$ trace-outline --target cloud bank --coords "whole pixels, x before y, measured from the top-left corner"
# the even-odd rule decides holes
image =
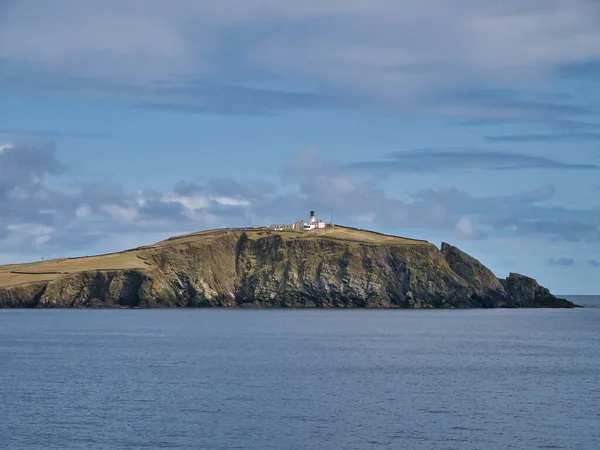
[[[483,0],[421,0],[326,1],[312,0],[291,3],[274,0],[226,0],[214,3],[180,0],[176,8],[162,0],[82,2],[77,0],[30,1],[26,0],[4,0],[0,12],[0,60],[11,69],[2,76],[3,84],[11,89],[69,92],[91,97],[108,95],[148,107],[173,108],[195,112],[268,113],[289,108],[340,108],[376,105],[384,108],[420,104],[436,115],[508,118],[585,112],[578,106],[537,95],[524,98],[499,91],[485,95],[461,92],[474,86],[529,86],[561,74],[567,77],[570,68],[588,67],[591,62],[600,60],[600,5],[594,0],[509,0],[502,2]],[[457,104],[456,96],[466,101]]]
[[[454,189],[423,190],[412,194],[406,201],[394,198],[375,181],[362,179],[353,175],[343,164],[323,161],[314,149],[301,152],[289,158],[280,169],[282,181],[277,183],[258,180],[242,182],[226,178],[214,178],[201,183],[182,181],[165,192],[150,190],[127,191],[118,184],[102,181],[74,185],[66,184],[62,176],[67,168],[58,160],[53,145],[29,145],[4,143],[0,155],[0,241],[6,251],[33,252],[37,255],[41,251],[69,252],[109,237],[121,234],[146,232],[169,234],[226,226],[246,226],[249,213],[257,223],[288,222],[304,217],[306,211],[314,209],[326,215],[333,208],[336,222],[397,232],[410,229],[432,230],[467,239],[483,239],[506,236],[536,236],[541,239],[581,242],[600,242],[600,215],[595,209],[571,209],[546,205],[544,201],[553,197],[555,191],[550,185],[512,195],[479,197]]]
[[[505,170],[503,171],[532,169],[579,170],[598,170],[599,166],[591,164],[579,164],[563,162],[550,158],[519,153],[470,149],[451,149],[421,149],[409,151],[401,151],[393,153],[390,159],[384,160],[353,163],[346,166],[351,169],[368,170],[380,170],[388,172],[422,173],[427,172],[462,170]]]

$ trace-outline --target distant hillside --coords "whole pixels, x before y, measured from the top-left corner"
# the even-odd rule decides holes
[[[513,273],[505,280],[499,280],[482,264],[454,247],[443,243],[441,250],[428,242],[339,226],[309,231],[274,231],[263,229],[220,229],[173,237],[152,245],[116,253],[89,257],[58,259],[25,264],[0,266],[0,307],[161,307],[184,306],[295,307],[398,307],[402,308],[495,307],[573,307],[572,303],[555,297],[531,279]]]

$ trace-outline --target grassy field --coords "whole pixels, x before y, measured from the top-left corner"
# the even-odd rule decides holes
[[[424,245],[426,241],[416,240],[339,226],[305,232],[293,230],[275,231],[264,229],[223,229],[206,231],[173,237],[150,246],[110,254],[76,258],[66,258],[22,264],[0,266],[0,287],[5,287],[44,281],[49,281],[71,273],[99,270],[147,269],[152,265],[146,258],[155,249],[167,246],[204,242],[217,239],[227,234],[241,235],[244,230],[250,239],[257,239],[270,235],[278,235],[287,240],[302,239],[325,239],[353,243],[364,243],[376,245]]]
[[[25,264],[16,265],[0,266],[0,287],[42,281],[50,281],[66,274],[94,270],[129,269],[142,269],[148,266],[144,261],[138,257],[138,251],[128,251],[119,253],[89,257],[60,259],[43,261]]]
[[[292,230],[275,231],[266,229],[227,229],[211,230],[173,237],[154,245],[160,245],[179,244],[189,242],[196,242],[199,238],[206,239],[217,238],[225,233],[234,233],[238,234],[245,230],[250,239],[257,239],[269,235],[279,235],[286,239],[329,239],[341,241],[348,241],[366,243],[396,245],[421,245],[427,243],[427,241],[387,235],[371,231],[339,226],[308,231]]]
[[[361,230],[339,226],[329,227],[323,229],[313,230],[309,232],[296,232],[301,234],[303,238],[307,239],[324,238],[345,241],[352,241],[364,243],[395,245],[421,245],[427,243],[426,241],[406,238],[396,236],[386,235],[366,230]]]

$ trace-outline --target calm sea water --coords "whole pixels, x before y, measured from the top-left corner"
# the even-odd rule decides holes
[[[451,449],[532,449],[537,448],[600,449],[600,307],[571,310],[368,311],[364,310],[0,310],[0,449]]]

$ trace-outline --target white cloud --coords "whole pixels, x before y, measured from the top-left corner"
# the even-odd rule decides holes
[[[77,218],[81,219],[86,218],[92,215],[92,211],[89,205],[85,204],[78,207],[77,208],[75,213]]]
[[[32,240],[36,246],[42,246],[49,242],[56,231],[56,229],[52,227],[33,223],[25,223],[21,224],[15,224],[9,225],[5,228],[10,232],[9,239],[17,243],[28,240]]]
[[[161,201],[168,202],[177,203],[184,207],[188,212],[188,214],[195,214],[196,211],[208,208],[213,201],[219,205],[236,207],[247,206],[251,204],[248,200],[241,198],[229,196],[211,196],[201,192],[190,193],[186,195],[174,193],[172,192],[162,196]]]
[[[133,207],[129,206],[124,206],[113,204],[100,205],[100,209],[110,217],[115,220],[119,222],[129,223],[133,223],[139,217],[139,213],[137,209]]]
[[[10,143],[2,143],[4,144],[0,144],[0,154],[1,154],[10,150],[14,148],[14,145]]]
[[[458,220],[455,227],[457,232],[463,237],[468,238],[472,238],[476,236],[476,231],[475,227],[473,223],[469,218],[463,217]]]
[[[181,204],[185,208],[189,210],[194,210],[203,209],[209,206],[210,202],[208,198],[202,193],[198,193],[191,195],[178,195],[170,193],[161,198],[166,202],[172,202]]]
[[[213,200],[217,202],[218,204],[226,206],[248,206],[251,204],[249,201],[242,199],[235,198],[223,196],[219,197],[213,197]]]

